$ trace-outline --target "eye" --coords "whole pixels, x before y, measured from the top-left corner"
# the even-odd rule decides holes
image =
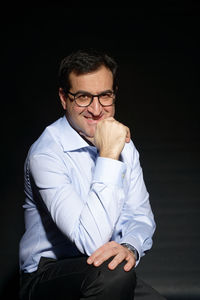
[[[108,99],[113,97],[113,93],[111,92],[105,92],[101,94],[101,99]]]
[[[91,99],[91,95],[83,93],[79,94],[76,95],[76,99],[77,99],[81,101],[86,101],[90,99]]]

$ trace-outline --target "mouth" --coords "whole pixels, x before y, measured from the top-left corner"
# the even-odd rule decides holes
[[[103,116],[101,115],[99,116],[84,116],[84,117],[87,121],[89,124],[97,124],[101,119],[102,121]]]

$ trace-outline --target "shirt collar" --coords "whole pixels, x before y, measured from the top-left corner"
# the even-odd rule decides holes
[[[71,151],[86,147],[90,147],[96,149],[94,146],[90,146],[77,132],[77,131],[72,128],[67,119],[66,116],[63,116],[60,120],[58,128],[58,133],[60,137],[60,141],[62,145],[64,151]]]

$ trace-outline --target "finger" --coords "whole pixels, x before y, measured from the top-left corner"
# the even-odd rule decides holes
[[[87,262],[89,264],[93,264],[97,266],[111,257],[116,255],[119,253],[120,249],[123,249],[124,252],[124,247],[123,247],[114,241],[110,241],[103,245],[95,251],[92,253],[90,257],[88,257]]]
[[[113,117],[109,117],[104,120],[116,121]]]
[[[108,266],[110,270],[114,270],[123,260],[124,262],[125,257],[124,253],[118,253],[108,265]]]
[[[116,256],[119,252],[118,248],[117,247],[113,247],[111,248],[110,248],[102,252],[102,253],[95,257],[93,264],[96,266],[100,266],[103,262],[107,261],[110,257]]]
[[[119,247],[119,244],[114,241],[109,241],[111,242],[108,242],[103,245],[97,249],[97,250],[92,253],[88,259],[88,263],[93,263],[96,257],[97,259],[97,257],[102,255],[108,256],[110,255],[106,253],[109,252],[110,249]],[[121,248],[121,245],[120,246]]]
[[[129,271],[135,266],[136,262],[135,258],[132,254],[130,257],[126,259],[127,261],[127,262],[124,267],[125,272],[126,271]]]
[[[105,247],[105,245],[103,245],[103,246],[99,248],[90,255],[87,260],[87,263],[90,264],[94,263],[94,260],[104,251]]]

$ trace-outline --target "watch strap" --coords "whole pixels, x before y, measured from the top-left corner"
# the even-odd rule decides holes
[[[138,255],[139,257],[138,252],[135,247],[131,245],[128,243],[122,243],[121,245],[125,247],[132,252],[133,252],[133,253],[137,262],[138,259]]]

